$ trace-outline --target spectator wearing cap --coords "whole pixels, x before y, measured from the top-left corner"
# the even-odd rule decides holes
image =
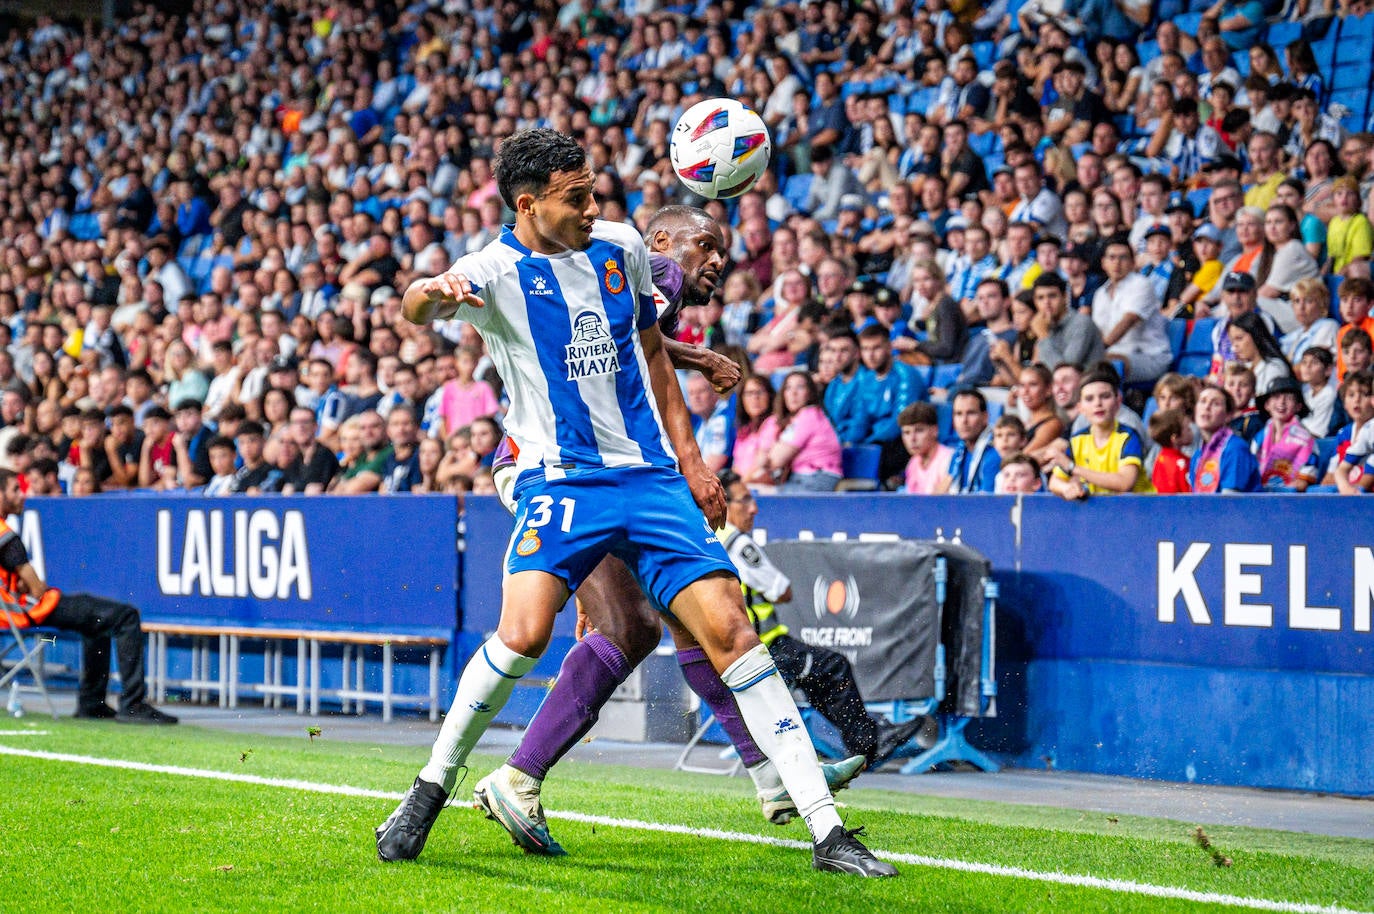
[[[1135,271],[1135,259],[1128,237],[1121,235],[1106,240],[1103,248],[1102,263],[1107,280],[1095,295],[1092,308],[1093,319],[1102,335],[1108,358],[1124,362],[1126,383],[1147,383],[1153,381],[1166,371],[1172,358],[1165,319],[1148,280]]]
[[[1093,299],[1102,282],[1102,275],[1095,270],[1097,251],[1093,245],[1084,243],[1072,243],[1065,246],[1060,253],[1060,267],[1066,282],[1066,292],[1070,310],[1090,313]]]
[[[1016,165],[1013,175],[1015,186],[1019,198],[1010,215],[1011,222],[1029,222],[1037,226],[1040,231],[1062,238],[1067,235],[1068,225],[1064,215],[1063,201],[1053,190],[1046,186],[1040,166],[1033,159]]]
[[[1058,274],[1048,273],[1037,278],[1032,289],[1035,314],[1031,321],[1030,334],[1036,340],[1035,361],[1048,366],[1055,366],[1065,363],[1072,364],[1083,370],[1100,362],[1106,353],[1100,332],[1087,311],[1072,310],[1068,307],[1067,284]]]
[[[846,195],[853,195],[863,200],[864,189],[854,172],[835,156],[835,149],[827,144],[812,149],[810,166],[813,180],[801,209],[821,223],[827,223],[838,218],[841,205]]]
[[[1138,257],[1139,273],[1149,280],[1155,299],[1161,302],[1167,302],[1167,293],[1178,265],[1174,259],[1172,231],[1167,224],[1157,223],[1147,229],[1144,236],[1144,252]]]
[[[1245,272],[1232,270],[1225,273],[1221,282],[1221,301],[1225,311],[1212,329],[1213,359],[1209,376],[1220,379],[1223,365],[1236,359],[1227,331],[1230,323],[1244,314],[1257,312],[1257,285],[1253,276]],[[1272,318],[1259,312],[1271,332],[1276,328]]]
[[[1166,315],[1171,318],[1193,318],[1195,303],[1209,295],[1222,277],[1223,267],[1220,257],[1221,243],[1221,233],[1213,224],[1205,223],[1193,232],[1193,251],[1197,265],[1175,298],[1166,303]]]

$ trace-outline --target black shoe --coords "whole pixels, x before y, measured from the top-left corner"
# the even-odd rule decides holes
[[[923,728],[925,720],[922,716],[900,724],[880,723],[877,747],[869,757],[868,770],[875,771],[890,759],[893,754],[909,741],[917,736]]]
[[[105,703],[88,705],[78,705],[73,717],[77,719],[89,719],[102,720],[113,719],[117,718],[117,713]]]
[[[813,846],[813,868],[817,870],[843,873],[867,877],[894,877],[899,874],[895,867],[875,857],[856,837],[864,833],[863,828],[847,830],[841,825],[836,825],[826,838]]]
[[[132,723],[156,725],[173,725],[178,723],[178,719],[144,702],[140,702],[120,710],[114,717],[117,721],[125,723]]]
[[[413,860],[418,857],[437,818],[449,795],[438,785],[417,778],[391,816],[375,830],[379,860],[386,862]]]

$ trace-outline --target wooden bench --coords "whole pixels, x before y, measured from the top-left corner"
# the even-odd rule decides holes
[[[430,721],[438,721],[440,696],[439,681],[440,659],[449,639],[428,636],[286,628],[170,623],[145,621],[142,626],[152,643],[150,686],[155,701],[163,703],[168,687],[189,689],[191,701],[200,702],[214,692],[221,708],[236,708],[240,691],[262,695],[265,706],[281,707],[283,697],[294,697],[297,714],[305,714],[308,698],[310,715],[318,715],[321,696],[340,699],[344,710],[363,714],[367,700],[381,703],[384,721],[390,722],[395,703],[414,704],[428,708]],[[394,653],[397,648],[429,650],[429,690],[425,700],[396,695],[393,689]],[[245,683],[239,679],[240,646],[243,641],[264,641],[264,673],[261,682]],[[168,641],[177,637],[192,640],[190,677],[174,679],[168,675]],[[321,686],[322,646],[332,643],[343,646],[340,688],[326,689]],[[364,651],[368,647],[382,648],[382,690],[366,690]],[[296,647],[296,682],[285,683],[284,650],[294,640]],[[211,661],[218,657],[217,670]]]

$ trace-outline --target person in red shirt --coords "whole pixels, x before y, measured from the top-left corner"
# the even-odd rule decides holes
[[[1177,408],[1155,412],[1149,419],[1149,436],[1161,446],[1151,474],[1151,480],[1159,494],[1171,494],[1190,493],[1192,489],[1188,477],[1189,459],[1181,450],[1192,443],[1192,424],[1187,414]]]

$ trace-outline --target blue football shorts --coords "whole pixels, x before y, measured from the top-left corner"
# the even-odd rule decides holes
[[[649,466],[596,470],[557,480],[533,479],[516,486],[516,523],[506,555],[507,574],[536,569],[560,577],[574,591],[608,553],[624,561],[658,609],[663,612],[683,588],[712,572],[737,573],[715,533],[708,526],[683,477],[674,470]]]

